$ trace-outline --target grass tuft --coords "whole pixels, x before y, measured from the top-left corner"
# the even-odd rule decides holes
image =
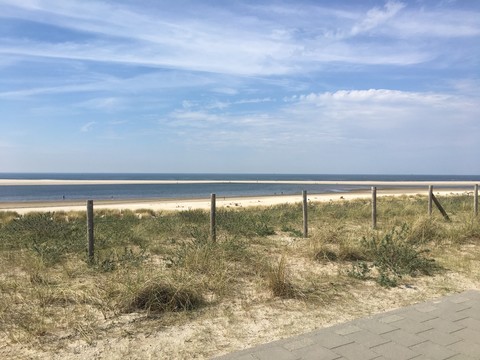
[[[183,288],[176,285],[161,283],[151,283],[147,284],[136,292],[131,300],[125,310],[127,312],[132,312],[140,310],[145,310],[149,312],[158,313],[168,312],[189,311],[197,309],[204,305],[205,303],[203,296],[194,288]]]
[[[289,298],[295,298],[298,294],[298,292],[290,280],[290,276],[287,268],[287,264],[285,256],[282,256],[278,262],[278,263],[271,265],[268,270],[268,283],[269,287],[274,297]]]

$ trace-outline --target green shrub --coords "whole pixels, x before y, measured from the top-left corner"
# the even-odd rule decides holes
[[[404,275],[417,276],[422,274],[427,275],[431,275],[440,268],[433,259],[424,256],[428,253],[428,249],[421,249],[414,243],[408,242],[409,232],[409,227],[405,224],[400,229],[395,228],[388,232],[380,239],[373,237],[369,239],[362,238],[362,246],[366,249],[366,254],[374,267],[378,270],[379,276],[377,280],[382,286],[396,286],[397,280]]]

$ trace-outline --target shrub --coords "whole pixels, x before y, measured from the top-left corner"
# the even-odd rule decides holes
[[[364,248],[368,259],[372,263],[370,267],[363,262],[353,264],[351,270],[347,273],[351,276],[366,279],[371,269],[375,268],[378,272],[378,276],[376,280],[380,285],[388,287],[396,286],[399,278],[405,275],[416,276],[423,274],[426,275],[431,275],[440,268],[433,259],[425,257],[428,249],[419,249],[415,242],[410,242],[406,240],[410,237],[408,225],[404,224],[400,229],[395,228],[388,232],[380,239],[373,237],[369,239],[363,238],[361,243]]]

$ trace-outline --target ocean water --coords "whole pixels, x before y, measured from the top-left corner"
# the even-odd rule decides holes
[[[300,194],[304,189],[311,193],[324,193],[345,192],[362,189],[368,189],[368,186],[346,185],[264,184],[251,183],[245,184],[220,184],[140,184],[84,185],[12,186],[0,186],[0,202],[56,201],[67,200],[105,200],[112,199],[119,200],[138,199],[207,198],[213,193],[220,197],[290,194]],[[41,179],[64,180],[224,180],[228,181],[241,180],[281,180],[304,181],[360,181],[364,180],[381,181],[476,181],[480,180],[480,175],[370,175],[366,174],[352,175],[326,174],[181,174],[101,173],[0,173],[0,179]]]

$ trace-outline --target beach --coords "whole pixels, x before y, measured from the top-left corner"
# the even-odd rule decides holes
[[[117,200],[94,200],[95,209],[129,210],[137,211],[142,209],[156,211],[181,211],[199,209],[208,210],[211,206],[211,198],[194,198],[190,199],[139,199]],[[298,203],[302,202],[302,194],[296,195],[251,196],[233,197],[216,196],[216,204],[217,208],[241,208],[259,206],[269,206]],[[0,211],[12,211],[22,214],[31,212],[76,211],[84,211],[86,207],[86,201],[63,201],[31,202],[0,202]],[[417,184],[414,188],[412,182],[388,182],[389,188],[378,188],[376,197],[411,195],[428,195],[428,185],[421,187]],[[344,201],[372,197],[370,190],[357,190],[347,192],[308,194],[308,201],[315,202]],[[457,195],[472,192],[474,182],[436,182],[437,187],[434,191],[435,195]],[[381,185],[385,182],[361,182],[373,186]],[[357,186],[359,182],[347,182]]]

